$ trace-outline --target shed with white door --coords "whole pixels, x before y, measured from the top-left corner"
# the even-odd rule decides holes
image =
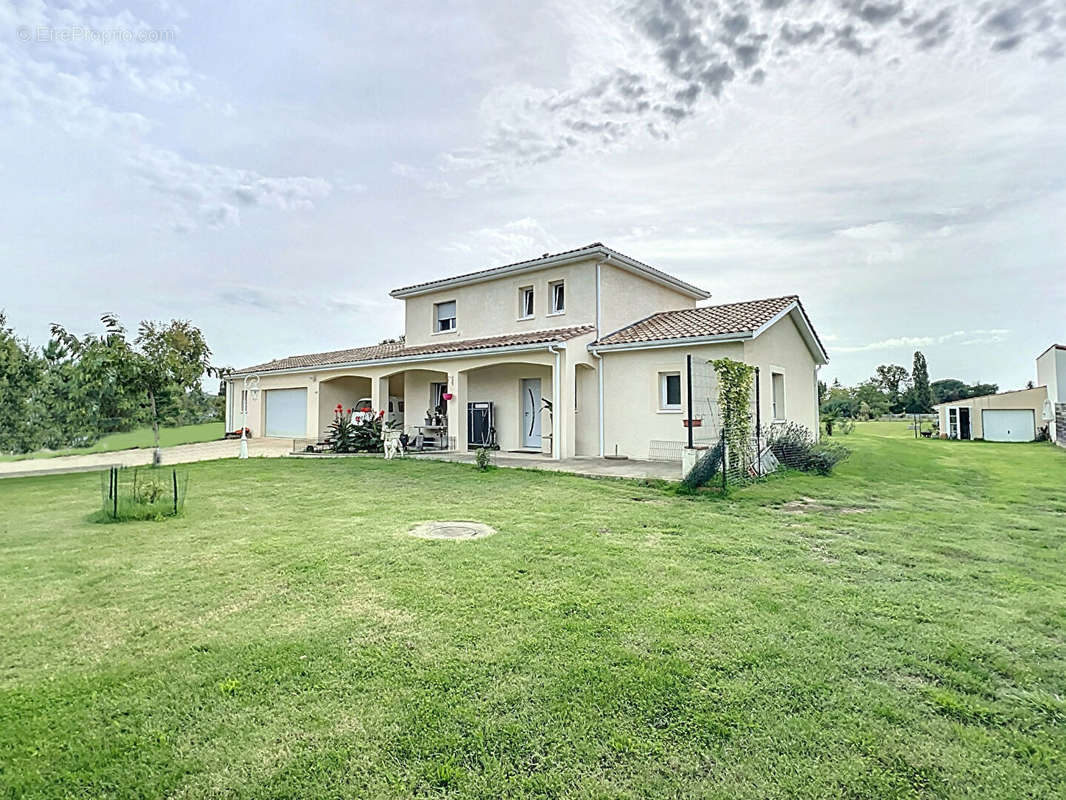
[[[1046,387],[1040,386],[1034,388],[981,396],[943,403],[934,407],[939,414],[941,434],[953,439],[981,439],[998,442],[1026,442],[1035,440],[1041,430],[1046,428],[1049,422],[1049,401]]]

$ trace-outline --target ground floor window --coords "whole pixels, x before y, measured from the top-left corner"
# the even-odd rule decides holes
[[[783,373],[773,372],[771,376],[772,419],[781,420],[785,418],[785,377]]]
[[[659,372],[660,410],[669,411],[677,411],[681,410],[681,377],[680,372]]]
[[[445,414],[447,410],[447,403],[442,396],[447,392],[447,384],[444,382],[432,382],[430,385],[430,410],[435,413],[441,414]]]

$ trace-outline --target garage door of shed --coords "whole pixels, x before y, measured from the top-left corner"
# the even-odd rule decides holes
[[[1035,412],[1030,409],[985,409],[982,413],[982,424],[985,441],[1006,442],[1027,442],[1035,439]]]

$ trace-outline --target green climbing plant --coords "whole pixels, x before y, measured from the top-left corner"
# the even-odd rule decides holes
[[[718,399],[726,441],[728,466],[730,470],[743,472],[750,465],[751,457],[752,419],[750,405],[754,367],[729,358],[721,358],[710,362],[717,375],[719,388]]]

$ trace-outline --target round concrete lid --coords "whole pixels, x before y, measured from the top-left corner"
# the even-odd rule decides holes
[[[489,526],[481,523],[468,521],[430,521],[417,525],[409,531],[410,535],[420,538],[460,541],[484,538],[495,534],[496,530]]]

